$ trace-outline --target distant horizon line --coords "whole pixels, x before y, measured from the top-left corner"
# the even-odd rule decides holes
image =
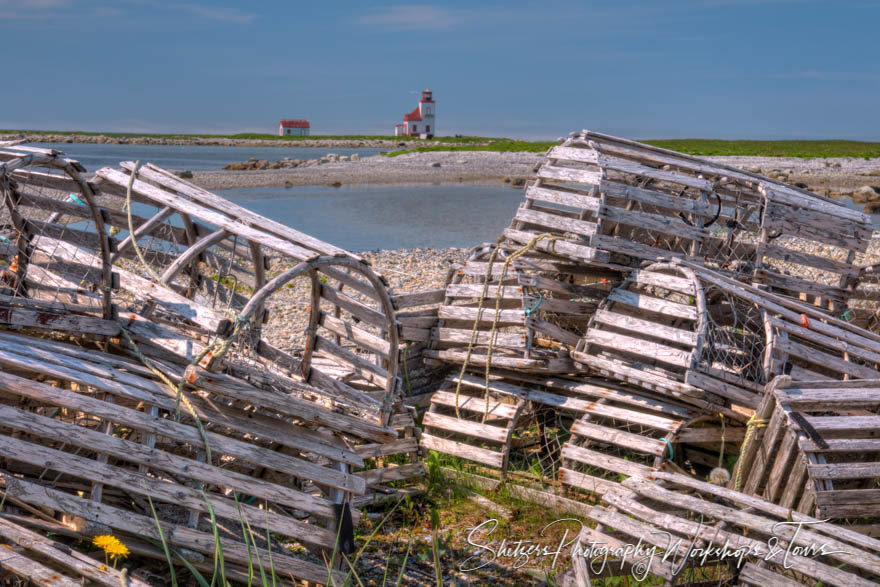
[[[422,140],[417,137],[396,137],[392,135],[358,133],[338,134],[313,134],[301,136],[281,136],[274,133],[245,130],[230,132],[207,131],[203,132],[188,132],[174,131],[168,132],[146,131],[72,130],[44,129],[0,129],[0,134],[26,134],[30,133],[43,134],[76,135],[125,135],[131,137],[167,136],[229,138],[234,138],[238,135],[258,135],[283,139],[302,140],[341,137],[360,137],[381,139]],[[735,142],[740,141],[782,142],[807,141],[832,141],[866,143],[880,143],[880,139],[874,140],[831,137],[795,138],[730,138],[706,136],[686,136],[642,137],[636,138],[617,135],[623,138],[640,141],[665,141],[674,140],[691,141],[698,140]],[[460,134],[435,135],[433,140],[462,137],[473,138],[500,139],[529,142],[554,142],[563,137],[552,137],[524,138],[507,135]]]

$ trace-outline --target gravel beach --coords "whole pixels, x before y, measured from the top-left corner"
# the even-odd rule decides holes
[[[422,153],[409,153],[393,157],[378,156],[364,157],[354,161],[334,161],[289,169],[241,171],[194,171],[193,180],[206,189],[219,189],[283,186],[372,184],[421,184],[513,182],[533,178],[535,167],[546,160],[542,154],[523,152],[459,151],[438,151]],[[823,195],[846,194],[864,185],[880,185],[880,158],[868,159],[840,158],[815,159],[754,157],[708,157],[709,160],[754,171],[792,183],[804,183],[812,190]]]

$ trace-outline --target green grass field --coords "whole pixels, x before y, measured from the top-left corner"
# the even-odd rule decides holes
[[[543,152],[554,145],[556,141],[526,141],[504,138],[482,137],[436,137],[432,139],[419,139],[389,136],[346,135],[279,136],[274,134],[244,133],[229,135],[193,134],[157,134],[66,131],[0,130],[0,134],[29,134],[42,135],[59,134],[93,136],[100,135],[116,138],[135,138],[142,137],[180,140],[206,138],[252,139],[284,142],[306,142],[320,140],[360,140],[417,141],[425,145],[413,149],[393,151],[387,154],[392,157],[408,152],[422,152],[455,150],[464,151],[475,150],[509,152]],[[643,142],[660,147],[694,155],[709,156],[756,156],[812,158],[839,157],[866,158],[880,157],[880,142],[872,142],[837,140],[728,140],[706,139],[648,139]],[[436,143],[456,143],[456,146],[443,146]]]

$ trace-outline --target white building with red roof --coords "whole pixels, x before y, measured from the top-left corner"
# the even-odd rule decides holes
[[[421,92],[421,98],[416,108],[409,113],[404,115],[403,122],[395,125],[395,136],[417,136],[421,138],[431,138],[436,134],[435,125],[435,103],[430,88]]]
[[[308,120],[298,119],[281,119],[279,126],[279,136],[309,136],[310,124]]]

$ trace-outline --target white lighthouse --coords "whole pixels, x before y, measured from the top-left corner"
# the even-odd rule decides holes
[[[430,88],[422,91],[418,105],[414,110],[403,117],[403,123],[395,125],[395,136],[417,136],[424,139],[431,138],[436,134],[435,113],[435,105]]]

